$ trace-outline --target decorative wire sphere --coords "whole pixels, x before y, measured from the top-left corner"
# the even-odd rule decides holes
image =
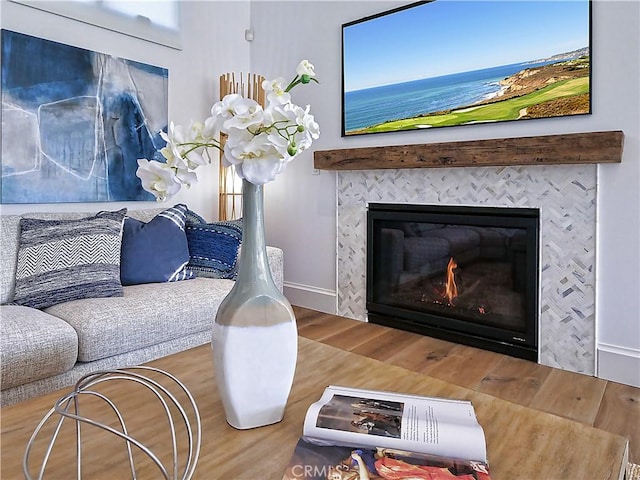
[[[128,461],[132,479],[137,480],[136,462],[134,462],[134,447],[148,457],[157,468],[165,480],[187,480],[192,478],[197,464],[201,443],[201,424],[199,411],[191,393],[176,377],[159,369],[145,366],[98,372],[86,375],[79,380],[72,391],[58,400],[38,424],[27,445],[23,460],[23,472],[27,480],[43,479],[55,445],[65,420],[75,422],[75,439],[77,480],[82,478],[83,428],[96,427],[124,440],[123,447]],[[169,466],[163,464],[158,455],[131,434],[125,422],[125,416],[115,403],[103,393],[95,390],[97,385],[116,381],[130,381],[150,391],[158,401],[164,414],[171,440],[171,458]],[[58,416],[52,436],[45,450],[37,475],[32,476],[29,468],[36,443],[43,428],[53,416]],[[117,427],[113,427],[94,419],[83,416],[80,411],[81,405],[80,399],[84,397],[98,398],[98,404],[103,406]],[[188,441],[186,459],[178,453],[180,448],[176,427],[182,423],[185,429],[184,438]],[[180,392],[186,397],[188,405],[183,406],[174,394]],[[146,420],[154,423],[154,432],[158,430],[156,426],[163,419],[156,417]],[[166,381],[176,389],[174,393],[160,381]],[[159,376],[159,380],[154,380],[151,376]],[[138,371],[147,372],[151,375],[144,375]],[[127,395],[136,394],[127,391]],[[151,410],[145,406],[145,411]]]

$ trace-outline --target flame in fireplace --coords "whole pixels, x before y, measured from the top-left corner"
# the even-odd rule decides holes
[[[454,270],[457,266],[457,264],[452,256],[448,262],[447,271],[447,277],[445,291],[445,295],[448,300],[449,305],[452,305],[453,300],[458,296],[458,292],[455,280]]]

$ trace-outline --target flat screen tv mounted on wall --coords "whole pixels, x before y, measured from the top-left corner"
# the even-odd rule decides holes
[[[591,114],[591,0],[500,0],[433,0],[415,3],[347,23],[342,25],[342,136],[423,129],[439,127]]]

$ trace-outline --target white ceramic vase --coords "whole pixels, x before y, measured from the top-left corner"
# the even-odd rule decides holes
[[[219,307],[212,332],[212,349],[218,390],[223,402],[227,423],[238,429],[248,429],[276,423],[282,420],[295,373],[298,340],[295,316],[290,304],[274,283],[268,263],[264,232],[263,188],[244,180],[243,185],[243,237],[235,285]]]

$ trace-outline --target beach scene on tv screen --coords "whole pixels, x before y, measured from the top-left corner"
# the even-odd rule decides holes
[[[586,0],[551,1],[546,0],[526,1],[515,0],[487,1],[434,0],[417,4],[343,25],[343,133],[347,135],[433,128],[438,127],[586,114],[591,113],[590,74],[590,2]]]

